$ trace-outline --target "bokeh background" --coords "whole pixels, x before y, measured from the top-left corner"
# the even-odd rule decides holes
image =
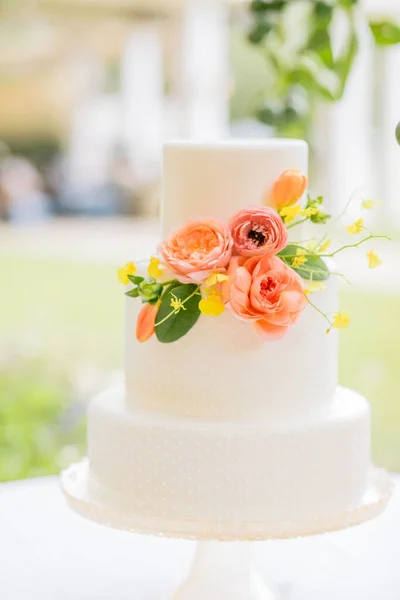
[[[353,283],[341,287],[341,305],[351,317],[351,327],[341,334],[340,381],[367,395],[372,404],[374,460],[394,471],[400,470],[400,150],[394,134],[400,115],[400,3],[396,0],[256,0],[250,2],[211,0],[0,0],[0,482],[53,473],[85,453],[85,410],[92,395],[121,376],[123,360],[123,295],[115,275],[117,266],[132,257],[147,257],[152,251],[157,237],[162,141],[172,137],[198,138],[295,136],[307,138],[311,152],[311,190],[324,195],[332,214],[340,214],[351,196],[354,200],[335,233],[345,239],[346,220],[359,216],[362,198],[380,201],[366,218],[374,233],[390,233],[393,242],[376,244],[384,263],[379,269],[368,271],[364,249],[350,251],[339,265]]]

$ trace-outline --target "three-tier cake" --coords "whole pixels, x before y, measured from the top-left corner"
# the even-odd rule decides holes
[[[366,489],[370,462],[370,418],[368,402],[357,393],[337,386],[337,329],[327,327],[324,317],[338,315],[336,278],[332,274],[309,303],[299,287],[325,280],[316,266],[304,282],[305,265],[322,265],[317,250],[298,248],[293,257],[281,247],[283,237],[287,249],[308,237],[306,221],[320,210],[301,193],[302,215],[286,209],[294,206],[291,198],[277,209],[273,195],[290,193],[291,180],[279,180],[286,172],[307,177],[308,151],[306,142],[294,140],[269,140],[265,141],[206,144],[178,142],[165,145],[162,211],[162,239],[174,238],[168,248],[161,247],[155,267],[160,273],[160,283],[153,278],[146,284],[148,263],[138,264],[126,290],[134,290],[126,300],[126,340],[125,385],[103,393],[89,404],[88,430],[89,490],[98,503],[128,511],[145,521],[200,523],[196,531],[244,525],[257,522],[300,522],[340,513],[358,507]],[[190,318],[189,301],[204,299],[205,288],[210,309],[203,309],[180,338],[164,344],[153,332],[168,316]],[[137,320],[155,315],[162,301],[160,289],[168,279],[171,309],[163,319],[154,316],[149,335],[137,336]],[[174,235],[189,223],[203,225],[185,238]],[[208,262],[207,280],[200,274],[205,254]],[[254,220],[253,214],[270,219],[265,227]],[[191,286],[191,298],[181,295],[181,285]],[[298,225],[283,232],[282,227],[296,217]],[[187,268],[196,255],[199,271]],[[143,317],[140,294],[149,310]],[[242,235],[247,235],[246,244],[239,246]],[[183,239],[189,239],[187,248],[180,247]],[[211,224],[203,240],[203,229]]]

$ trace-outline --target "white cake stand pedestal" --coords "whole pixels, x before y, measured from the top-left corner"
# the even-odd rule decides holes
[[[379,469],[371,468],[367,488],[363,498],[358,507],[341,513],[317,518],[302,522],[294,521],[276,522],[250,522],[246,523],[173,520],[143,517],[135,513],[123,497],[113,494],[110,489],[106,495],[108,501],[100,500],[105,495],[93,493],[93,486],[89,486],[90,476],[89,460],[85,459],[79,463],[73,465],[61,474],[61,488],[71,508],[84,517],[113,528],[140,533],[198,540],[198,545],[189,575],[173,596],[173,600],[279,600],[278,594],[270,590],[257,571],[253,557],[253,541],[296,538],[336,531],[360,524],[373,518],[382,512],[388,503],[392,490],[390,479],[386,472]]]
[[[277,596],[269,589],[258,573],[254,565],[253,554],[253,544],[244,542],[223,542],[198,542],[195,555],[191,569],[186,580],[174,595],[173,600],[278,600]]]

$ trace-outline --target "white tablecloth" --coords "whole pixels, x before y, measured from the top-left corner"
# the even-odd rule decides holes
[[[194,543],[189,541],[172,540],[115,531],[84,520],[69,510],[61,494],[57,479],[50,478],[0,485],[0,600],[169,600],[172,592],[185,575],[194,551]],[[393,498],[385,513],[373,521],[353,529],[323,536],[300,540],[257,543],[257,553],[259,566],[266,578],[279,587],[285,600],[400,600],[400,488],[398,484]]]

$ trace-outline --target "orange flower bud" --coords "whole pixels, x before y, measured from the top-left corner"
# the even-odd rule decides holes
[[[301,173],[298,169],[288,169],[282,173],[273,186],[271,197],[271,205],[278,211],[284,207],[294,205],[302,196],[306,189],[308,181],[306,176]]]
[[[150,304],[146,303],[141,309],[138,316],[137,320],[136,331],[136,337],[139,342],[144,342],[148,340],[154,333],[154,329],[155,321],[159,306],[159,302],[156,304]]]

